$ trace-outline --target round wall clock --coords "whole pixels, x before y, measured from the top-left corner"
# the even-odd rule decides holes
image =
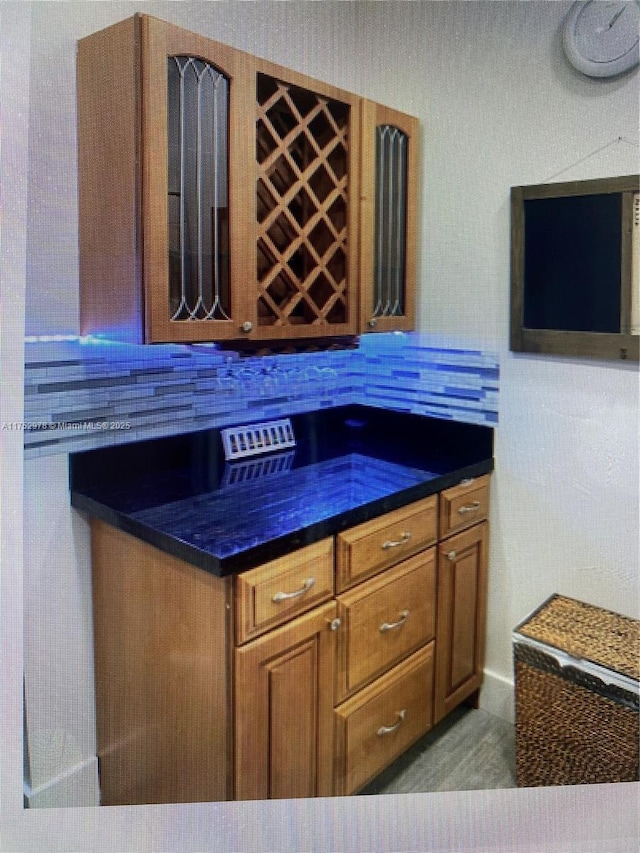
[[[566,55],[573,66],[583,74],[593,77],[611,77],[630,70],[640,64],[640,0],[628,0],[624,2],[608,2],[604,0],[576,0],[567,17],[564,27],[563,42]]]

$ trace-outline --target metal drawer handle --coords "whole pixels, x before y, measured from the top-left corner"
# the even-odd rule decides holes
[[[272,601],[276,603],[302,596],[315,584],[315,578],[312,577],[305,580],[303,586],[299,589],[292,592],[277,592],[272,597]]]
[[[462,515],[469,513],[475,512],[479,509],[480,505],[480,501],[473,501],[472,503],[463,506],[458,509],[458,513]]]
[[[409,615],[409,610],[404,610],[400,612],[401,619],[393,623],[388,623],[386,622],[381,625],[379,629],[380,632],[386,632],[402,626],[406,621]]]
[[[406,544],[411,538],[411,532],[403,532],[399,540],[387,540],[381,545],[384,550],[400,546]]]
[[[397,713],[398,718],[398,722],[391,726],[381,726],[377,731],[377,736],[383,736],[392,733],[397,730],[406,717],[406,709],[403,709]]]

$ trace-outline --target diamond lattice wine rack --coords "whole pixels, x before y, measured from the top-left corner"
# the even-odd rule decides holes
[[[257,242],[258,324],[262,327],[329,327],[349,321],[348,258],[349,105],[284,82],[265,74],[258,74],[257,97],[257,199],[258,231]]]

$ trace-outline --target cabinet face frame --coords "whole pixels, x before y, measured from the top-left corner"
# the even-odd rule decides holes
[[[640,347],[640,336],[628,333],[631,321],[632,291],[632,244],[633,196],[639,192],[640,175],[582,181],[515,187],[511,187],[511,294],[510,317],[510,347],[512,351],[635,361],[639,361]],[[606,194],[619,194],[621,199],[621,221],[620,333],[528,328],[524,326],[525,276],[525,207],[528,200],[547,199]]]
[[[417,261],[419,174],[419,122],[416,118],[368,100],[363,100],[361,109],[362,119],[360,271],[360,332],[370,332],[407,331],[415,328],[415,317]],[[389,125],[397,128],[406,134],[408,143],[407,165],[404,282],[404,314],[396,316],[374,315],[375,235],[376,213],[376,130],[379,125]]]

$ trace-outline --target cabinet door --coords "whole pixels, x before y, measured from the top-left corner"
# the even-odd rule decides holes
[[[436,638],[435,723],[451,710],[480,687],[483,675],[486,613],[487,555],[488,523],[484,522],[446,540],[439,545],[437,586],[438,594]]]
[[[287,625],[235,650],[235,799],[258,799],[332,796],[333,734],[333,678],[336,634],[331,624],[336,612],[335,602],[317,608]]]
[[[369,101],[362,101],[361,235],[360,240],[360,260],[361,274],[360,293],[361,331],[411,330],[415,324],[418,174],[418,119]]]
[[[141,66],[142,237],[146,342],[219,340],[241,336],[243,325],[254,323],[253,306],[246,300],[247,259],[251,246],[251,233],[246,224],[253,221],[252,184],[254,123],[252,105],[255,72],[251,56],[148,16],[140,16]]]
[[[258,328],[249,336],[264,339],[306,338],[356,334],[357,325],[359,169],[358,164],[360,111],[357,96],[267,62],[258,61],[255,90],[256,186],[257,234],[252,257],[257,259],[255,270]]]

